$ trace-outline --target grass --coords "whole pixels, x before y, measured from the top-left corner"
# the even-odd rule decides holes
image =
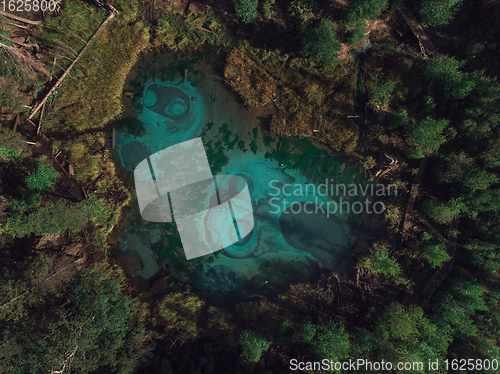
[[[242,98],[247,107],[258,107],[272,104],[279,109],[281,115],[274,115],[271,119],[271,130],[274,134],[284,137],[311,137],[327,144],[335,149],[350,152],[355,149],[358,137],[357,124],[346,117],[353,113],[354,101],[350,88],[356,78],[348,69],[350,68],[339,63],[330,67],[321,68],[306,60],[280,55],[277,51],[272,52],[254,49],[247,42],[243,42],[237,47],[230,51],[224,72],[226,81]]]
[[[168,49],[174,51],[178,51],[189,50],[190,52],[201,48],[206,42],[215,45],[220,41],[220,37],[225,31],[225,27],[217,19],[212,11],[201,11],[196,14],[190,13],[184,17],[184,23],[179,23],[179,17],[183,12],[178,9],[174,9],[170,6],[157,4],[155,8],[156,12],[160,15],[157,26],[153,30],[154,39],[153,42],[154,47],[158,49]],[[202,27],[212,32],[202,31],[195,27]]]
[[[61,87],[57,102],[58,106],[56,114],[60,123],[65,125],[63,129],[78,130],[99,129],[112,120],[117,118],[122,112],[122,91],[128,73],[140,55],[148,46],[149,31],[142,23],[129,25],[118,22],[110,22],[72,71],[72,77],[66,80]],[[113,39],[113,43],[108,42]]]
[[[96,193],[101,194],[109,194],[109,190],[119,191],[124,190],[129,197],[124,201],[119,202],[108,199],[93,197],[89,197],[88,201],[88,208],[92,213],[91,215],[94,226],[94,242],[101,248],[107,247],[111,230],[120,220],[122,216],[122,211],[125,206],[131,203],[131,196],[132,192],[126,187],[125,182],[117,175],[117,167],[112,151],[107,143],[108,135],[106,131],[97,132],[84,134],[70,139],[65,138],[64,141],[58,140],[53,141],[54,148],[62,150],[65,154],[69,155],[69,162],[73,166],[76,178],[83,183],[95,186]]]

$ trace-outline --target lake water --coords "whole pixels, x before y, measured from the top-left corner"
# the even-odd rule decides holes
[[[154,224],[143,221],[124,235],[120,245],[121,250],[136,258],[135,275],[148,279],[154,277],[166,262],[183,263],[172,270],[179,272],[177,280],[196,279],[198,287],[204,290],[207,296],[219,300],[234,300],[264,289],[286,288],[290,283],[316,278],[323,269],[352,275],[353,265],[349,255],[352,238],[345,214],[334,214],[318,207],[325,207],[333,200],[321,191],[321,187],[312,183],[298,171],[282,165],[265,155],[276,150],[276,143],[262,135],[258,117],[273,113],[273,108],[250,111],[241,105],[237,97],[226,88],[222,80],[209,69],[200,69],[196,76],[164,82],[157,78],[144,82],[138,119],[144,123],[143,135],[133,135],[122,130],[116,132],[116,151],[124,167],[132,172],[137,164],[150,155],[170,146],[201,136],[214,169],[213,174],[242,176],[247,183],[252,201],[254,220],[253,230],[239,242],[211,255],[187,262],[178,239],[174,240],[175,224]],[[332,158],[332,162],[341,162]]]

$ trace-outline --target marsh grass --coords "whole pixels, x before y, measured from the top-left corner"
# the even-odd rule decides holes
[[[220,37],[225,31],[224,25],[218,21],[216,17],[212,11],[201,11],[195,14],[190,13],[182,18],[183,22],[178,18],[183,15],[183,12],[166,5],[156,5],[155,10],[160,15],[157,26],[153,28],[153,46],[158,49],[166,49],[174,51],[181,51],[186,50],[193,51],[199,49],[206,43],[216,44],[220,41]],[[195,27],[202,27],[212,32],[202,31]]]
[[[118,22],[111,22],[93,44],[72,71],[72,78],[66,80],[61,87],[57,103],[58,107],[56,114],[66,129],[79,130],[100,129],[104,125],[119,116],[122,112],[122,91],[129,70],[135,63],[142,51],[147,48],[149,35],[148,30],[141,23],[129,25]]]
[[[321,68],[308,61],[273,52],[254,49],[245,41],[229,53],[224,73],[226,81],[242,98],[247,107],[257,107],[272,104],[279,110],[279,114],[272,117],[270,125],[272,132],[280,136],[312,137],[331,146],[335,149],[350,152],[355,149],[358,136],[357,124],[345,117],[353,112],[354,100],[351,91],[352,81],[356,77],[350,73],[350,66],[339,64]]]
[[[81,183],[94,185],[97,193],[108,194],[110,190],[121,190],[126,189],[123,182],[117,175],[117,166],[108,141],[109,129],[104,127],[113,120],[120,119],[123,111],[122,102],[123,89],[128,73],[142,52],[149,48],[149,27],[141,20],[144,7],[137,1],[119,1],[112,4],[120,13],[103,29],[54,94],[53,104],[46,115],[47,119],[44,124],[47,134],[52,141],[53,148],[62,150],[68,156],[68,160],[75,170],[75,176]],[[64,4],[59,14],[47,17],[43,20],[41,37],[44,43],[60,54],[65,53],[71,60],[81,50],[107,16],[105,12],[99,8],[80,1],[72,0]],[[89,200],[89,210],[93,212],[94,240],[99,247],[106,247],[111,228],[119,222],[123,206],[129,203],[130,198],[125,201],[117,202],[106,199]],[[72,62],[68,59],[57,58],[59,67],[54,70],[53,75],[60,75]]]

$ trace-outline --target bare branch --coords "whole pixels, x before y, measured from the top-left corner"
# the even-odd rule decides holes
[[[48,71],[45,68],[39,61],[36,61],[31,58],[24,55],[17,49],[13,47],[4,44],[0,42],[0,47],[3,47],[14,54],[29,65],[30,68],[33,68],[38,70],[46,74],[47,75],[49,75]]]
[[[34,25],[36,25],[40,24],[40,21],[35,21],[24,18],[17,16],[11,14],[6,12],[0,11],[0,15],[9,18],[26,23]]]
[[[34,47],[38,49],[40,49],[39,48],[38,44],[30,43],[17,42],[8,37],[1,34],[0,33],[0,37],[8,41],[22,46],[25,47],[29,48]]]

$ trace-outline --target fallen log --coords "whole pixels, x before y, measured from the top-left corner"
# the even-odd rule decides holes
[[[51,156],[51,157],[59,168],[62,170],[65,175],[69,176],[69,173],[62,165],[54,156]]]
[[[81,200],[71,195],[67,195],[59,193],[53,192],[48,192],[48,194],[55,196],[60,197],[73,202],[80,202]]]
[[[14,41],[14,40],[8,37],[1,34],[0,33],[0,37],[12,43],[17,44],[24,47],[29,48],[34,47],[38,49],[41,48],[35,43],[26,43]]]
[[[18,114],[17,114],[15,120],[13,129],[13,133],[16,133],[17,127],[19,123],[20,119],[20,115]]]
[[[33,121],[32,121],[28,118],[25,119],[34,127],[37,128],[37,127],[34,123]]]
[[[0,15],[12,19],[22,22],[34,25],[36,25],[40,24],[40,21],[35,21],[24,18],[17,16],[11,14],[3,11],[0,11]]]
[[[196,25],[195,28],[199,30],[211,33],[215,35],[217,35],[214,32],[205,28],[200,25]]]
[[[40,114],[40,117],[38,123],[37,131],[37,135],[39,134],[41,130],[41,126],[44,110],[45,103],[42,107]]]

